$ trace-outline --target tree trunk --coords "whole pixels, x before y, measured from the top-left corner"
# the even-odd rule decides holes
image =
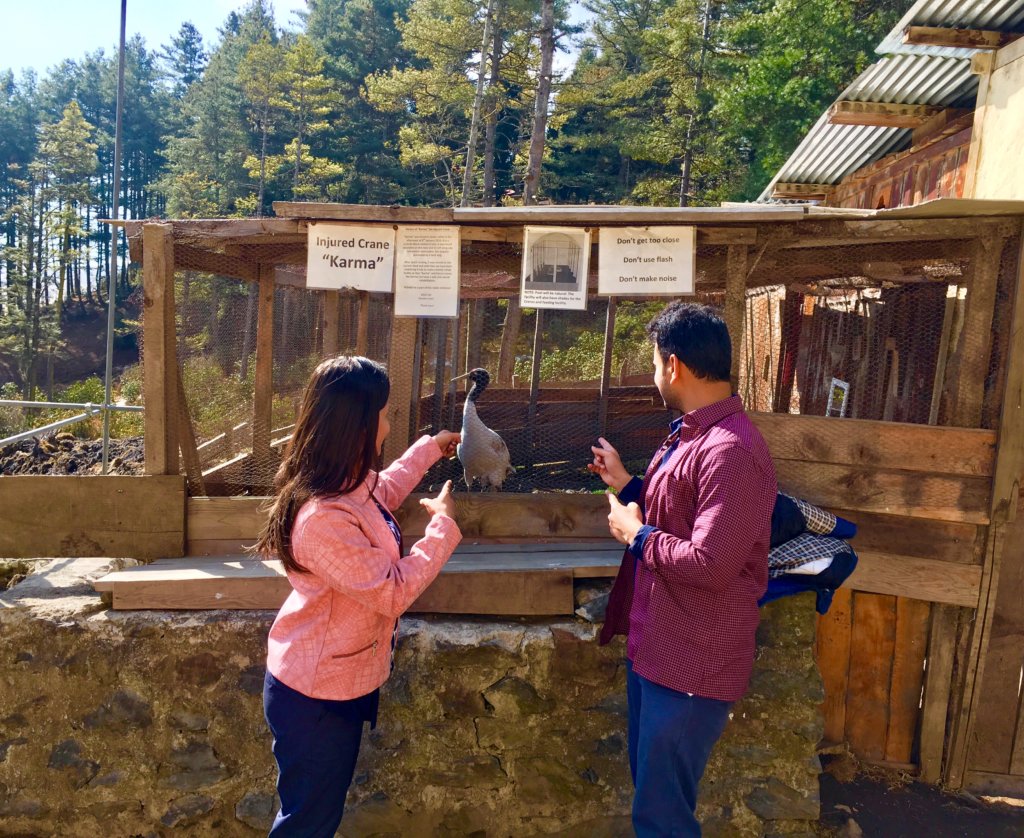
[[[529,159],[524,186],[524,205],[531,206],[534,202],[539,183],[540,172],[544,149],[550,92],[551,88],[554,45],[554,0],[542,0],[541,37],[541,65],[536,98],[533,131],[529,151]]]
[[[688,206],[691,187],[691,172],[693,156],[693,139],[696,114],[700,104],[699,98],[703,88],[703,80],[710,32],[711,10],[711,0],[705,0],[702,34],[697,72],[694,85],[694,108],[689,117],[686,134],[679,193],[679,207]]]
[[[497,97],[496,92],[499,79],[501,52],[503,45],[501,22],[503,8],[499,3],[497,7],[491,54],[491,69],[488,87],[488,111],[485,126],[483,203],[484,206],[494,206],[496,201],[495,186],[495,154],[497,119]]]
[[[491,37],[491,21],[494,8],[495,0],[488,0],[488,4],[485,18],[476,90],[474,100],[462,187],[462,193],[460,205],[464,207],[470,204],[474,162],[485,83],[485,73]]]

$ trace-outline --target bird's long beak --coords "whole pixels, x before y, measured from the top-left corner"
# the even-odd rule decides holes
[[[453,383],[462,379],[468,378],[469,374],[470,373],[466,373],[455,377],[451,379],[449,383]]]

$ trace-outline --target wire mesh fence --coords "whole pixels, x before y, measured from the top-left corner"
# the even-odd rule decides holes
[[[415,435],[460,427],[469,383],[462,375],[478,367],[488,371],[491,383],[475,402],[479,418],[507,443],[513,470],[500,487],[506,492],[597,491],[604,485],[586,470],[592,444],[602,435],[617,446],[628,466],[638,472],[663,438],[671,416],[653,385],[651,348],[645,326],[667,299],[614,299],[589,295],[586,311],[538,311],[517,306],[521,247],[513,242],[463,242],[462,297],[458,319],[418,319],[411,357],[391,358],[391,295],[306,290],[299,266],[279,265],[273,303],[270,446],[254,444],[253,416],[257,408],[256,355],[260,306],[258,283],[192,271],[176,273],[177,353],[187,409],[208,494],[268,493],[309,374],[321,358],[352,352],[412,369],[410,425],[392,432]],[[958,379],[971,373],[964,360],[984,355],[982,374],[991,380],[977,424],[993,428],[999,403],[998,379],[1007,340],[999,326],[1006,316],[1016,274],[1016,242],[1010,237],[999,262],[994,327],[984,334],[964,325],[976,250],[971,240],[878,243],[837,247],[782,247],[759,251],[749,262],[742,335],[734,335],[739,392],[749,410],[936,424],[952,424]],[[720,308],[725,300],[719,269],[725,248],[703,248],[698,257],[698,292],[693,299]],[[462,465],[455,459],[435,465],[419,488],[429,491],[451,477],[465,490]]]

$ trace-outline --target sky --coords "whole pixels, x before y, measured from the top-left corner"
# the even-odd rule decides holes
[[[116,51],[119,34],[120,0],[0,0],[0,70],[13,69],[17,75],[24,69],[33,68],[39,76],[64,59],[77,59],[102,47],[110,55]],[[247,5],[247,0],[127,0],[127,38],[137,33],[142,35],[150,49],[157,50],[169,41],[184,21],[190,21],[200,30],[207,48],[216,42],[218,29],[231,11],[239,11]],[[300,27],[293,11],[306,8],[305,0],[271,0],[279,27],[296,30]],[[566,73],[576,56],[561,52],[556,54],[555,69]],[[581,22],[589,16],[575,2],[571,20]]]
[[[99,48],[111,53],[116,52],[119,33],[121,0],[0,0],[0,69],[14,69],[16,74],[27,68],[35,69],[39,75],[66,58],[76,59]],[[127,0],[127,38],[136,33],[143,35],[148,47],[155,50],[167,43],[185,21],[195,23],[208,47],[216,41],[218,29],[231,11],[245,8],[246,0]],[[306,8],[305,0],[272,0],[278,25],[291,29],[298,29],[292,11]]]

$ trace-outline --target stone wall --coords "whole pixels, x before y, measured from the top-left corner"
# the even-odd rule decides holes
[[[88,582],[112,568],[110,559],[57,560],[0,596],[0,836],[251,836],[265,832],[274,811],[275,770],[261,708],[264,642],[273,615],[267,612],[116,612],[106,609]],[[630,783],[627,768],[623,646],[597,647],[594,624],[584,621],[429,619],[404,619],[394,675],[385,690],[379,727],[366,736],[341,833],[345,836],[629,836]],[[820,681],[813,660],[814,600],[806,594],[765,608],[755,679],[712,757],[703,787],[701,813],[708,836],[811,834],[817,815]]]

